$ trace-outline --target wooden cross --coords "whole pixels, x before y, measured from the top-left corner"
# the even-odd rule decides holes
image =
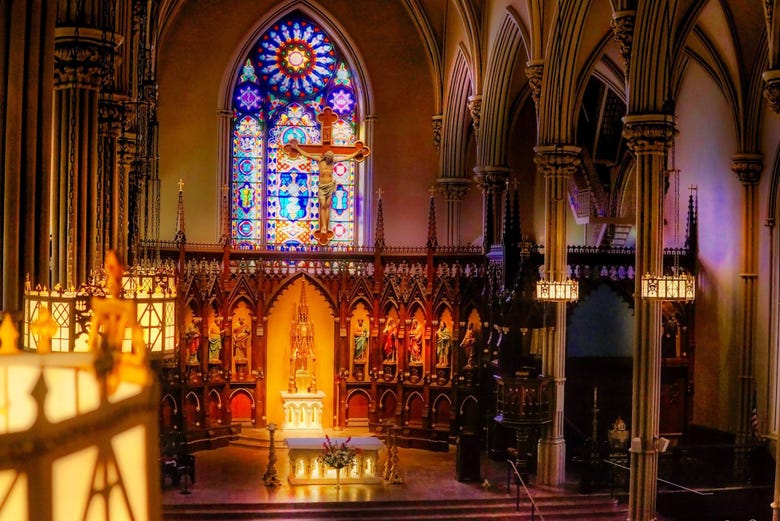
[[[317,115],[317,119],[321,124],[321,144],[302,144],[292,138],[290,142],[284,145],[284,151],[293,159],[297,158],[302,152],[306,152],[311,155],[316,154],[321,155],[328,151],[332,151],[336,155],[348,155],[352,160],[361,161],[370,155],[370,149],[364,145],[362,141],[357,141],[352,145],[332,145],[332,125],[339,119],[330,107],[325,107],[321,113]],[[337,162],[344,159],[336,159]]]
[[[180,178],[178,182],[179,193],[183,191],[184,184],[183,179]]]
[[[332,125],[339,119],[330,107],[325,107],[322,112],[316,118],[321,124],[322,143],[318,144],[302,144],[293,138],[283,147],[284,151],[291,159],[295,159],[300,155],[317,161],[319,168],[319,184],[318,191],[319,213],[319,229],[313,233],[320,245],[326,245],[333,236],[333,232],[329,228],[330,209],[332,204],[332,196],[335,186],[333,179],[333,168],[336,162],[353,159],[357,161],[363,161],[370,153],[370,149],[364,145],[362,141],[357,141],[352,145],[332,145]]]

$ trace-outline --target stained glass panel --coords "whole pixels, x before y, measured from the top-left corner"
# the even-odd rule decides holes
[[[315,244],[314,233],[318,228],[319,207],[318,196],[318,161],[301,156],[293,160],[280,149],[292,139],[307,144],[321,144],[321,126],[316,117],[327,105],[340,117],[333,127],[333,145],[352,145],[355,141],[357,103],[351,73],[331,39],[317,24],[298,13],[293,13],[270,27],[259,39],[250,54],[244,58],[235,83],[233,101],[234,123],[231,172],[231,237],[235,247],[251,249],[264,245],[282,249],[294,249]],[[348,161],[335,164],[334,175],[337,187],[332,197],[330,225],[334,232],[331,245],[351,245],[355,241],[355,163]]]

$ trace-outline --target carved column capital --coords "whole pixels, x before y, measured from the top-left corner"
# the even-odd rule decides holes
[[[622,135],[627,141],[628,147],[636,154],[664,154],[672,144],[676,133],[676,122],[673,115],[663,114],[643,114],[639,115],[627,115],[622,118],[624,124]]]
[[[541,91],[544,66],[544,60],[532,60],[527,62],[525,72],[529,82],[529,86],[531,90],[532,98],[538,109],[538,107]]]
[[[441,132],[443,120],[443,115],[440,114],[432,116],[433,141],[434,145],[437,150],[440,148],[441,142]]]
[[[467,107],[472,119],[472,123],[475,133],[478,134],[479,130],[481,113],[482,97],[481,95],[474,95],[468,97],[468,103]]]
[[[624,74],[627,78],[629,71],[631,51],[633,42],[633,34],[636,14],[636,10],[626,10],[613,12],[610,23],[613,33],[613,37],[618,46],[620,54],[624,62]]]
[[[542,145],[534,148],[535,153],[534,162],[537,166],[538,170],[543,174],[545,178],[558,176],[569,177],[573,175],[581,168],[582,162],[581,148],[576,146],[566,145]]]
[[[472,184],[472,181],[462,178],[440,178],[437,180],[439,191],[444,194],[445,201],[459,201],[463,199],[468,192]]]
[[[127,168],[130,167],[136,158],[137,146],[136,134],[126,133],[118,139],[117,161]]]
[[[106,135],[110,134],[116,137],[120,135],[122,128],[123,122],[126,118],[126,111],[127,105],[125,100],[115,95],[109,96],[101,95],[98,104],[99,113],[98,118],[100,133]]]
[[[121,35],[114,35],[113,39],[100,29],[67,27],[57,27],[55,31],[55,53],[54,82],[55,88],[81,87],[91,89],[99,89],[102,85],[107,72],[105,69],[111,61],[109,58],[111,54],[116,52],[116,47],[122,40]]]
[[[737,153],[732,158],[731,170],[735,173],[742,184],[747,185],[754,185],[758,183],[763,166],[763,155],[759,153]]]
[[[510,173],[509,167],[495,166],[476,166],[474,169],[474,179],[480,189],[485,193],[491,193],[503,191]]]
[[[780,114],[780,69],[775,69],[764,72],[762,75],[765,85],[763,91],[764,96],[769,103],[770,108],[776,113]]]

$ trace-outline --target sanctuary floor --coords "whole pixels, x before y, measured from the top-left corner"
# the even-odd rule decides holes
[[[491,460],[482,453],[481,474],[488,482],[461,483],[456,480],[455,446],[448,453],[399,448],[399,473],[405,482],[401,484],[344,484],[338,489],[333,485],[290,485],[288,481],[288,465],[287,450],[277,434],[276,467],[281,487],[266,487],[262,479],[268,466],[268,446],[247,446],[236,444],[223,448],[195,453],[196,465],[194,484],[188,484],[189,494],[181,494],[181,487],[174,487],[168,481],[163,489],[162,504],[168,505],[216,503],[225,504],[235,503],[300,502],[406,501],[432,499],[507,497],[505,463]],[[531,492],[534,496],[570,494],[576,495],[576,483],[572,482],[560,487],[535,486],[532,481]],[[336,436],[368,434],[355,432],[338,432]],[[262,436],[262,430],[254,433]]]

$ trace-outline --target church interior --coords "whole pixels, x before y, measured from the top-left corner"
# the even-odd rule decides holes
[[[0,164],[3,169],[0,306],[0,520],[333,518],[380,519],[388,504],[428,505],[407,519],[520,519],[511,497],[536,498],[546,519],[705,521],[729,519],[780,519],[780,476],[775,472],[780,424],[780,231],[775,229],[780,172],[780,0],[7,0],[0,7]],[[321,504],[316,512],[275,511],[274,502]],[[556,512],[558,495],[582,509]],[[455,497],[477,505],[477,512],[441,500]]]

